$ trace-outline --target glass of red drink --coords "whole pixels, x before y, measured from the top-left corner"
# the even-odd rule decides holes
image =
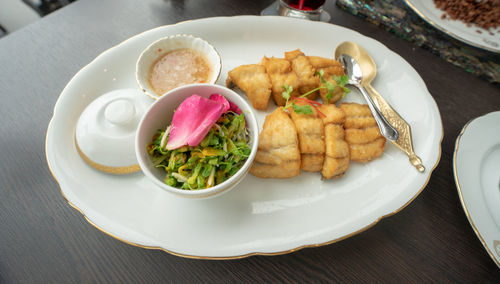
[[[279,0],[279,6],[278,11],[279,15],[291,17],[302,18],[312,20],[316,20],[316,21],[320,20],[321,14],[323,11],[322,7],[325,3],[326,0]]]

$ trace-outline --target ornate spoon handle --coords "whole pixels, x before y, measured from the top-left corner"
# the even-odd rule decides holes
[[[375,104],[373,100],[363,86],[356,84],[355,86],[358,88],[367,102],[370,109],[378,125],[381,132],[384,137],[391,141],[396,141],[399,135],[397,131],[386,119],[379,109]]]
[[[380,111],[394,128],[396,129],[399,135],[398,139],[395,141],[390,141],[408,155],[410,163],[415,166],[418,171],[423,173],[425,169],[420,158],[416,155],[413,149],[411,130],[409,125],[389,104],[371,85],[365,83],[364,87],[377,105]]]

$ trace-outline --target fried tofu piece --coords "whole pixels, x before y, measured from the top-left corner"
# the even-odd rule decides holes
[[[325,128],[326,146],[326,156],[324,164],[322,170],[322,175],[324,179],[328,179],[335,178],[339,177],[345,174],[349,166],[350,155],[348,143],[344,139],[344,128],[340,125],[330,124]]]
[[[343,176],[349,167],[349,156],[348,156],[344,158],[332,158],[328,157],[326,158],[321,171],[323,179],[339,178],[339,177]]]
[[[377,157],[381,156],[385,148],[385,144],[386,140],[384,137],[380,137],[369,143],[359,144],[349,144],[349,148],[351,157],[351,160],[364,163],[368,162],[372,160]]]
[[[328,124],[325,128],[325,136],[328,136],[328,141],[326,141],[326,151],[328,155],[333,158],[344,158],[349,157],[349,150],[347,141],[345,141],[345,130],[341,124]]]
[[[348,128],[352,128],[359,129],[366,128],[374,126],[378,126],[377,125],[376,121],[373,116],[348,116],[350,117],[346,117],[346,119],[344,123],[344,127],[347,129]]]
[[[308,57],[306,57],[299,49],[289,52],[285,52],[285,58],[291,62],[292,70],[297,74],[299,81],[299,93],[304,94],[318,87],[320,83],[320,79],[316,74],[316,70],[309,61]],[[316,99],[318,95],[318,91],[315,91],[306,97],[312,100]]]
[[[344,125],[346,134],[346,140],[348,141],[351,160],[364,163],[368,162],[382,155],[385,148],[386,139],[382,135],[368,106],[354,103],[344,103],[339,106],[346,114],[346,120]]]
[[[343,125],[345,121],[346,117],[344,111],[334,105],[320,105],[319,110],[324,114],[321,118],[325,126],[328,124],[336,124]]]
[[[362,144],[371,142],[381,137],[381,134],[379,129],[377,125],[373,126],[364,128],[347,128],[345,129],[346,135],[346,141],[351,144]]]
[[[373,118],[371,111],[368,106],[368,105],[364,104],[350,103],[344,103],[339,106],[346,114],[346,119],[352,118],[355,119],[359,119],[360,117],[365,118]]]
[[[342,65],[339,61],[332,59],[316,56],[308,56],[309,61],[316,70],[316,71],[323,70],[324,72],[324,78],[330,77],[333,75],[340,76],[344,75],[344,70]]]
[[[324,153],[320,154],[301,154],[301,169],[305,171],[312,172],[318,172],[322,170],[324,162],[325,157]]]
[[[250,172],[255,176],[263,178],[288,178],[296,176],[300,174],[300,156],[299,145],[296,128],[293,122],[286,112],[282,108],[278,108],[267,116],[264,123],[262,131],[259,136],[259,144],[255,159]]]
[[[295,49],[297,50],[289,51],[284,53],[286,59],[290,61],[299,56],[304,56],[304,53],[299,49]]]
[[[267,164],[258,162],[255,161],[250,170],[250,173],[255,176],[261,178],[282,178],[280,179],[290,178],[296,176],[300,174],[300,159],[295,161],[289,161],[285,163],[278,165]]]
[[[342,176],[347,170],[349,166],[350,153],[348,144],[345,140],[345,133],[343,125],[345,118],[344,112],[333,104],[319,106],[319,109],[325,116],[321,118],[324,125],[325,145],[325,160],[321,171],[323,179],[329,179]]]
[[[286,102],[282,95],[283,90],[282,86],[290,86],[294,89],[290,96],[299,96],[299,86],[300,84],[299,79],[296,74],[292,69],[291,62],[283,58],[275,58],[273,57],[269,58],[265,57],[261,60],[260,64],[264,66],[269,77],[272,85],[272,95],[276,105],[280,106],[284,106]]]
[[[292,108],[290,111],[290,115],[296,127],[299,140],[299,145],[301,156],[301,170],[313,172],[321,170],[323,164],[325,151],[324,130],[323,121],[319,118],[317,112],[313,109],[313,114],[298,114]],[[297,102],[299,106],[304,104]]]
[[[241,65],[228,72],[228,76],[226,82],[227,87],[232,87],[235,85],[244,92],[245,92],[254,108],[261,110],[266,110],[271,93],[271,89],[272,85],[268,75],[264,66],[257,64],[252,64],[250,65]]]

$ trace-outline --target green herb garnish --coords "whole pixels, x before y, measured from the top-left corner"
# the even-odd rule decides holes
[[[318,87],[311,90],[294,99],[303,98],[307,96],[312,93],[321,89],[326,89],[327,91],[326,99],[328,104],[328,102],[332,98],[336,85],[342,88],[344,92],[343,96],[351,91],[344,85],[348,84],[348,76],[346,75],[339,76],[333,75],[332,77],[336,84],[335,84],[330,81],[325,80],[324,75],[324,70],[320,70],[315,73],[319,76],[321,84]],[[302,114],[309,114],[314,113],[309,105],[297,105],[294,103],[288,104],[291,97],[291,93],[293,92],[293,86],[283,85],[282,88],[283,89],[282,96],[286,100],[285,109],[291,107],[296,112]]]
[[[301,114],[312,114],[313,112],[312,107],[316,109],[322,116],[323,114],[316,107],[320,104],[311,100],[306,99],[305,97],[312,93],[321,89],[327,89],[328,92],[326,96],[327,103],[331,99],[336,86],[338,86],[342,88],[344,92],[344,96],[351,91],[344,85],[348,84],[348,79],[347,75],[337,76],[332,77],[336,83],[336,85],[330,81],[326,81],[323,76],[325,71],[320,70],[315,73],[319,76],[321,82],[320,86],[309,91],[303,94],[298,97],[295,97],[290,101],[293,90],[293,86],[283,85],[282,88],[283,89],[282,96],[286,101],[284,109],[292,108],[296,113]],[[296,101],[301,101],[306,103],[306,105],[299,105],[294,102]]]
[[[349,80],[348,76],[346,75],[339,76],[333,75],[333,79],[336,81],[337,85],[338,86],[342,88],[344,92],[344,95],[350,92],[350,89],[344,86],[348,84]]]
[[[298,105],[293,102],[292,103],[292,107],[294,111],[298,114],[311,114],[313,113],[312,109],[310,105]]]
[[[283,84],[282,88],[284,91],[282,93],[283,98],[288,101],[290,98],[291,94],[293,90],[293,87],[292,86],[284,85]]]

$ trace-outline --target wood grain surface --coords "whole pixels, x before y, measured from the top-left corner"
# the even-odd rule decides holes
[[[407,207],[399,213],[383,220],[371,229],[343,241],[318,248],[310,248],[279,256],[255,256],[239,260],[217,261],[185,259],[161,251],[144,249],[125,244],[97,230],[66,202],[47,166],[45,155],[45,136],[55,103],[61,91],[74,74],[103,51],[138,33],[155,27],[185,20],[217,16],[242,15],[257,15],[273,1],[253,1],[211,0],[185,1],[153,0],[136,1],[131,0],[79,0],[33,24],[0,39],[0,112],[2,121],[0,130],[0,283],[73,283],[100,282],[104,283],[201,282],[239,282],[258,283],[281,282],[387,282],[391,283],[418,282],[500,283],[500,271],[489,256],[474,233],[461,207],[453,177],[452,160],[455,141],[461,129],[470,119],[500,109],[500,88],[475,77],[422,49],[337,8],[332,0],[325,6],[332,16],[332,23],[350,28],[381,42],[407,60],[423,78],[440,109],[444,128],[441,160],[424,191]]]

